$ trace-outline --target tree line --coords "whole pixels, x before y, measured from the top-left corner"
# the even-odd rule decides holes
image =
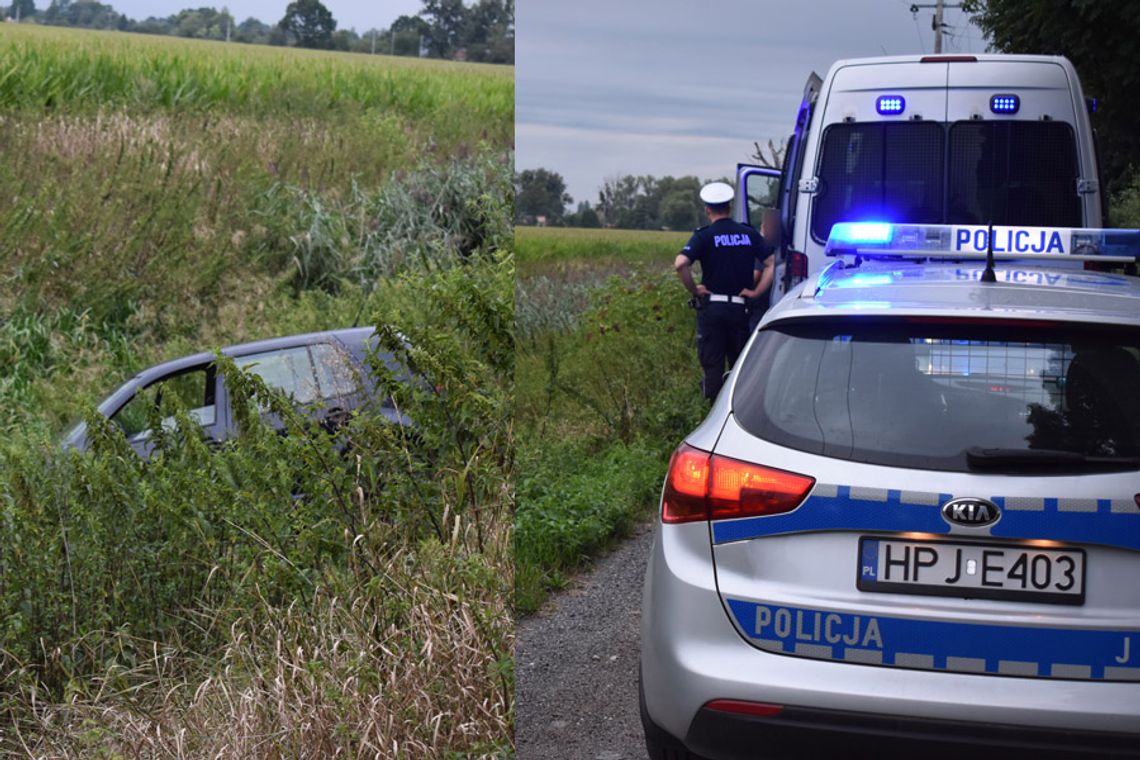
[[[254,44],[293,46],[354,52],[429,57],[506,64],[514,63],[514,0],[479,0],[469,7],[461,0],[423,0],[423,8],[417,16],[400,15],[387,29],[371,29],[359,34],[353,29],[338,29],[336,20],[320,0],[295,0],[288,5],[281,20],[272,25],[252,17],[238,23],[226,7],[186,9],[169,16],[134,20],[97,0],[52,0],[44,10],[38,10],[34,0],[13,0],[0,16],[13,20],[51,25],[132,32]]]
[[[585,200],[578,203],[574,211],[566,211],[573,203],[573,199],[566,191],[564,179],[559,173],[543,168],[522,171],[515,176],[516,223],[524,225],[543,224],[553,226],[592,227],[610,227],[653,230],[691,230],[705,223],[702,204],[698,194],[703,182],[695,176],[663,177],[628,175],[606,179],[600,189],[595,204]]]
[[[1029,2],[1022,0],[967,0],[964,8],[983,31],[994,49],[1001,52],[1063,55],[1073,63],[1080,77],[1084,94],[1095,102],[1091,118],[1097,137],[1102,186],[1118,206],[1130,197],[1140,200],[1140,131],[1136,128],[1138,108],[1136,93],[1140,83],[1140,15],[1134,2],[1088,2],[1084,0],[1061,0]]]

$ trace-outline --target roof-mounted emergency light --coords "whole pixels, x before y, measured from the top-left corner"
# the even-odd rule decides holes
[[[903,96],[899,95],[882,95],[877,98],[876,103],[876,109],[879,114],[887,116],[901,114],[905,109],[905,100]]]
[[[876,244],[889,243],[892,236],[892,224],[884,222],[846,222],[833,225],[828,244],[830,249],[833,240],[837,246],[844,244],[858,245],[863,244]]]
[[[1003,115],[1012,115],[1017,113],[1020,107],[1020,99],[1018,95],[1014,94],[994,94],[990,100],[990,109],[994,114]]]
[[[844,222],[833,225],[825,250],[827,256],[858,256],[864,258],[955,259],[985,259],[990,252],[997,259],[1090,260],[1127,263],[1140,261],[1140,229],[1062,228],[996,226],[895,224],[880,222]]]

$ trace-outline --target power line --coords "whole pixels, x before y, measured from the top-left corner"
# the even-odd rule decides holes
[[[919,27],[916,14],[913,14],[913,18],[918,39],[920,52],[925,53],[925,46],[924,41],[922,37],[921,30]]]
[[[912,3],[909,8],[915,21],[917,26],[917,14],[920,8],[935,8],[935,13],[932,19],[932,27],[934,31],[934,53],[938,54],[942,52],[942,36],[945,29],[949,28],[948,24],[944,23],[943,18],[944,8],[962,8],[962,3],[952,4],[947,4],[940,0],[935,3]]]

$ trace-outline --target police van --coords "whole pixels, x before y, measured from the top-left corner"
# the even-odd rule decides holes
[[[758,226],[762,207],[779,207],[783,237],[771,293],[772,304],[825,263],[824,248],[834,223],[866,221],[901,224],[943,224],[980,227],[989,225],[1058,228],[1094,228],[1102,226],[1104,197],[1098,183],[1098,167],[1089,112],[1096,105],[1085,100],[1075,69],[1066,58],[1028,55],[931,55],[842,60],[835,63],[822,81],[814,72],[807,81],[781,171],[749,165],[738,165],[736,219]],[[1021,235],[993,240],[996,248],[1038,253],[1034,247],[1057,248],[1057,239],[1037,240]],[[978,232],[961,244],[982,251],[988,244],[988,233]]]

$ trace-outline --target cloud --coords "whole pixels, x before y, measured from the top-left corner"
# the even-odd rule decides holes
[[[806,78],[813,70],[822,76],[835,59],[928,51],[931,44],[929,14],[913,17],[905,0],[871,3],[830,0],[788,4],[764,0],[721,0],[714,4],[691,0],[528,0],[517,5],[516,126],[516,162],[520,169],[543,167],[562,173],[574,198],[592,200],[605,177],[623,174],[725,176],[752,152],[752,142],[790,135]],[[977,53],[984,45],[960,12],[947,12],[946,20],[960,31],[972,30],[973,37],[960,36],[948,44]]]

